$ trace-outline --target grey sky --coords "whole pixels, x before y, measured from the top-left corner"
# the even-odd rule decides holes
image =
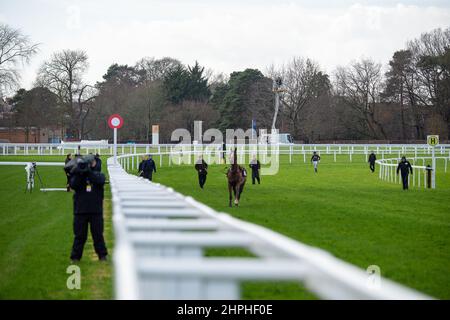
[[[326,72],[332,72],[337,65],[341,65],[362,57],[371,57],[386,65],[394,51],[403,48],[406,42],[431,29],[450,26],[450,1],[346,1],[318,0],[314,1],[194,0],[140,1],[136,0],[120,1],[99,0],[95,1],[27,0],[0,0],[0,20],[28,34],[34,42],[42,43],[41,51],[22,71],[22,86],[29,88],[34,80],[38,66],[54,52],[63,49],[84,49],[88,52],[90,65],[86,80],[92,83],[99,81],[111,63],[133,64],[139,59],[146,56],[162,57],[169,56],[180,59],[183,63],[190,64],[197,60],[203,65],[218,71],[226,73],[251,67],[263,70],[270,64],[280,64],[295,56],[311,57],[319,63]]]

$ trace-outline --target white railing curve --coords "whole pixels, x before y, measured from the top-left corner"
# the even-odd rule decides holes
[[[431,162],[432,157],[416,157],[412,158],[408,158],[408,161],[412,163],[411,165],[413,169],[413,174],[408,176],[408,182],[410,186],[414,187],[418,187],[427,188],[427,161]],[[388,182],[401,184],[401,179],[396,172],[398,164],[401,159],[400,157],[398,158],[390,158],[386,159],[376,160],[376,162],[379,166],[378,174],[380,179]],[[450,157],[440,157],[436,157],[437,160],[443,160],[444,164],[444,172],[447,172],[447,165]],[[421,161],[422,165],[419,164]]]

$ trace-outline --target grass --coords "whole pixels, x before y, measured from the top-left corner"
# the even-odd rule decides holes
[[[154,176],[155,182],[163,183],[220,211],[227,212],[239,218],[260,224],[305,243],[325,249],[340,258],[364,268],[374,264],[380,266],[382,275],[436,297],[450,299],[450,277],[448,270],[450,263],[450,173],[439,171],[436,190],[412,189],[407,192],[402,191],[400,185],[379,181],[377,174],[370,173],[363,157],[355,155],[351,164],[347,156],[339,156],[336,164],[332,156],[323,155],[318,174],[314,174],[311,165],[303,163],[303,157],[296,157],[291,165],[284,156],[278,175],[262,176],[262,185],[252,185],[248,180],[239,208],[228,208],[228,198],[223,166],[211,166],[205,190],[198,188],[196,173],[192,166],[167,166],[166,161]],[[68,290],[66,286],[68,259],[72,238],[71,224],[72,220],[71,195],[63,192],[25,194],[23,190],[25,175],[22,166],[0,166],[0,298],[77,299],[112,298],[111,265],[97,262],[91,242],[87,244],[84,259],[80,264],[82,275],[82,290]],[[243,284],[244,298],[273,299],[315,298],[295,283],[250,283]],[[58,187],[65,184],[61,168],[39,167],[46,186]],[[110,196],[107,192],[106,213],[106,240],[109,250],[113,246],[109,201]],[[207,255],[246,256],[247,252],[231,249],[227,250],[208,250]],[[0,157],[0,161],[23,161],[23,156]],[[38,160],[61,161],[61,156],[32,158]]]
[[[113,297],[112,286],[112,269],[111,262],[101,263],[97,260],[90,237],[85,247],[82,261],[78,264],[81,271],[81,290],[69,290],[65,284],[69,276],[66,272],[67,267],[71,264],[69,257],[73,238],[72,227],[72,194],[64,192],[49,192],[45,193],[37,191],[39,186],[36,178],[36,190],[31,194],[25,192],[25,172],[23,166],[0,166],[0,299],[109,299]],[[37,167],[46,187],[63,187],[65,183],[65,178],[61,168],[57,167],[43,167]],[[111,222],[110,194],[106,191],[105,210],[105,239],[109,249],[113,248]],[[61,161],[61,157],[50,160]],[[24,159],[19,157],[8,161]],[[6,160],[1,156],[0,161]]]

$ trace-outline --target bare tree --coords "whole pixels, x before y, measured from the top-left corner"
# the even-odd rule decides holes
[[[87,93],[92,93],[92,87],[85,84],[82,79],[83,75],[88,67],[88,56],[83,50],[64,50],[53,54],[50,60],[43,63],[38,72],[36,85],[46,87],[56,94],[59,98],[61,104],[67,107],[67,111],[73,122],[72,126],[76,128],[78,137],[82,139],[84,122],[89,112],[86,108],[91,105],[89,102],[93,99],[90,95],[86,98]]]
[[[89,129],[88,131],[85,130],[85,126],[86,120],[91,110],[94,105],[94,101],[98,95],[98,89],[90,85],[84,85],[78,92],[76,106],[74,110],[75,116],[76,121],[77,119],[78,127],[78,137],[80,140],[85,138],[85,135],[89,133]]]
[[[369,59],[362,59],[361,61],[353,62],[347,67],[338,67],[335,75],[336,81],[335,88],[339,97],[350,107],[355,110],[357,119],[352,119],[351,124],[351,128],[362,135],[377,139],[387,139],[382,123],[376,119],[376,106],[379,101],[379,97],[382,82],[381,65]]]
[[[302,134],[305,135],[305,132],[302,133],[302,127],[301,122],[305,120],[307,116],[304,112],[306,111],[306,107],[326,91],[330,90],[330,86],[327,74],[322,73],[318,64],[310,59],[306,59],[299,57],[295,57],[280,69],[277,70],[274,66],[268,67],[267,72],[272,78],[281,77],[283,80],[283,86],[286,91],[281,97],[283,105],[283,114],[288,120],[295,137],[299,138]]]
[[[14,29],[5,24],[0,24],[0,97],[3,91],[13,90],[18,87],[20,77],[18,69],[18,65],[21,63],[28,63],[31,57],[37,53],[38,49],[38,44],[32,44],[30,41],[28,36],[22,34],[19,29]]]
[[[181,65],[180,61],[176,59],[168,57],[164,57],[160,59],[156,59],[152,57],[150,58],[143,58],[136,63],[136,70],[140,71],[143,70],[145,74],[145,79],[149,81],[163,80],[167,73],[173,70],[177,67]]]

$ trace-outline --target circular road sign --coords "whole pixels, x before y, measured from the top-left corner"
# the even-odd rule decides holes
[[[117,128],[118,129],[122,127],[123,125],[123,119],[120,115],[116,114],[114,114],[110,116],[108,120],[108,124],[110,128],[115,129]]]

